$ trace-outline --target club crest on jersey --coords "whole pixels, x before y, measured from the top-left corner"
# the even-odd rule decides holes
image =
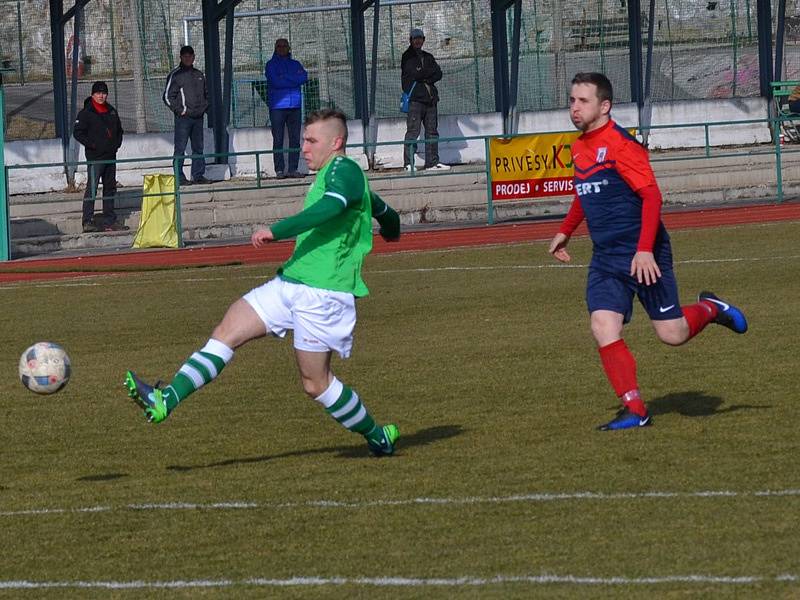
[[[605,161],[607,153],[607,147],[600,147],[597,151],[596,159],[595,163],[601,163]]]

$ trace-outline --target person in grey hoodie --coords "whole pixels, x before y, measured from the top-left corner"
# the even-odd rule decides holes
[[[206,79],[202,72],[194,67],[195,54],[192,46],[183,46],[180,50],[180,64],[170,72],[167,78],[163,99],[168,108],[174,113],[175,132],[174,137],[174,156],[184,156],[187,142],[191,140],[191,150],[193,155],[204,154],[203,125],[203,118],[208,106],[208,95]],[[205,176],[205,158],[193,159],[191,169],[192,181],[187,180],[183,172],[183,157],[179,161],[181,184],[199,183],[204,184],[211,183]]]

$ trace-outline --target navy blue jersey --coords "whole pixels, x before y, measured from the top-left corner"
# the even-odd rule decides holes
[[[656,184],[646,149],[624,129],[611,120],[599,129],[581,135],[572,146],[572,155],[574,167],[574,188],[584,213],[594,248],[592,266],[615,272],[620,271],[629,272],[632,259],[637,250],[642,224],[642,201],[637,192],[643,188]],[[668,233],[661,222],[652,251],[660,268],[671,268],[672,262]]]

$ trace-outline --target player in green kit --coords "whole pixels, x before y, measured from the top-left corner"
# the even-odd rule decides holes
[[[277,277],[249,292],[232,304],[204,347],[192,354],[180,368],[168,386],[161,388],[147,384],[130,371],[126,372],[125,383],[129,396],[142,407],[148,420],[157,423],[163,421],[183,399],[217,377],[233,356],[235,349],[249,341],[269,334],[280,337],[293,330],[295,354],[304,391],[320,403],[331,416],[348,430],[365,435],[370,451],[377,456],[392,455],[399,433],[397,425],[376,423],[355,391],[336,378],[331,369],[331,357],[334,350],[344,359],[350,356],[356,319],[355,298],[368,295],[368,290],[361,276],[362,262],[372,247],[372,218],[378,219],[381,235],[388,241],[397,241],[401,233],[398,214],[372,191],[360,166],[344,154],[347,137],[346,117],[339,111],[326,109],[311,113],[306,120],[302,149],[307,165],[318,174],[305,198],[304,211],[252,234],[251,243],[258,248],[269,242],[296,236],[294,252],[278,271]]]

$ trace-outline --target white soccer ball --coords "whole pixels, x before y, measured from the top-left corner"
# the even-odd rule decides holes
[[[64,388],[70,379],[71,371],[70,359],[64,349],[57,344],[50,342],[38,342],[25,350],[20,359],[19,366],[19,376],[23,385],[30,390],[39,394],[52,394]]]

